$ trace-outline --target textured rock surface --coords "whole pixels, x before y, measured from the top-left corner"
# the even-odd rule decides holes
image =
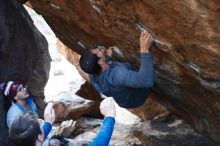
[[[129,109],[129,111],[133,113],[143,120],[145,121],[154,119],[156,117],[160,115],[168,112],[168,111],[151,97],[155,96],[152,94],[150,95],[148,100],[146,100],[145,104],[140,107],[133,109]]]
[[[86,113],[87,113],[88,110],[92,107],[93,103],[93,102],[89,100],[85,100],[82,98],[77,99],[79,100],[75,99],[75,103],[74,101],[72,101],[68,103],[69,102],[64,102],[60,101],[54,105],[54,107],[56,115],[56,120],[60,121],[72,119],[77,119],[82,115]],[[72,100],[74,100],[73,98]]]
[[[101,100],[101,95],[95,90],[94,89],[92,85],[87,82],[86,82],[82,85],[81,86],[80,90],[76,92],[76,94],[90,100],[95,101],[95,103],[91,109],[87,114],[86,112],[86,116],[92,117],[103,118],[103,117],[100,112],[99,107],[100,103],[102,99]]]
[[[204,138],[200,135],[194,132],[187,124],[180,120],[175,119],[170,119],[165,122],[142,122],[130,124],[129,125],[121,123],[116,122],[112,137],[110,141],[109,146],[211,146],[211,144]],[[70,145],[85,146],[89,145],[92,141],[98,132],[102,124],[102,120],[87,118],[82,118],[77,121],[75,129],[72,133],[72,139],[70,139]]]
[[[67,1],[55,0],[51,1],[45,0],[31,0],[33,6],[39,13],[43,15],[61,41],[78,53],[82,52],[82,49],[77,48],[75,40],[79,39],[90,47],[97,42],[102,42],[108,45],[115,45],[119,47],[125,55],[127,60],[134,65],[138,67],[138,44],[139,34],[136,29],[136,22],[138,21],[147,27],[156,34],[160,41],[166,44],[169,48],[169,52],[153,47],[152,50],[155,60],[155,67],[157,75],[156,84],[154,91],[157,95],[157,99],[170,110],[183,118],[199,132],[206,136],[214,142],[220,144],[220,137],[219,133],[220,127],[220,70],[219,66],[220,62],[220,29],[219,25],[220,21],[220,0],[196,0],[180,1],[172,0],[168,1],[156,0],[152,1],[148,0],[137,1],[125,0],[110,1],[104,0],[81,0]]]
[[[72,64],[75,65],[79,64],[80,55],[76,53],[65,45],[58,39],[57,42],[57,48],[60,53]]]
[[[8,131],[6,121],[6,113],[4,107],[4,102],[2,94],[0,92],[0,130],[1,128],[0,137],[0,145],[2,145],[2,146],[7,144],[8,135]]]
[[[71,139],[70,142],[73,145],[82,146],[89,145],[95,137],[98,132],[103,121],[98,119],[82,118],[76,122],[78,123],[77,126],[76,131],[74,131],[74,139]],[[140,146],[141,144],[140,140],[135,136],[133,135],[132,130],[132,126],[134,125],[127,125],[119,123],[116,123],[115,125],[115,129],[113,132],[112,138],[111,138],[109,146]]]
[[[143,146],[212,146],[207,139],[204,138],[200,135],[194,132],[189,125],[188,125],[182,121],[177,119],[173,120],[171,120],[160,122],[143,122],[138,124],[133,127],[133,133],[141,142]]]
[[[55,131],[54,133],[60,134],[66,138],[69,138],[76,129],[76,123],[78,122],[71,120],[67,121],[63,121],[60,126],[59,124],[58,127]]]

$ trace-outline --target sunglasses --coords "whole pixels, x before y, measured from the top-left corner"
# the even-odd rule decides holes
[[[17,89],[17,93],[25,89],[27,89],[27,85],[24,85],[23,84],[19,85],[19,87]]]
[[[107,47],[101,44],[97,44],[96,43],[95,48],[100,49],[106,50],[107,48]]]

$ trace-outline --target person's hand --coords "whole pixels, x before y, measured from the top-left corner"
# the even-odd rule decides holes
[[[76,68],[78,72],[86,81],[90,82],[89,78],[89,74],[83,71],[78,63],[77,65],[75,65]]]
[[[152,35],[148,32],[141,32],[140,41],[140,53],[148,53],[151,45],[153,41],[153,39]]]
[[[101,102],[100,106],[100,110],[102,114],[106,117],[111,117],[115,118],[116,114],[116,111],[114,103],[114,99],[111,97],[105,99]]]
[[[50,123],[52,125],[54,123],[55,119],[55,112],[53,107],[53,103],[51,102],[49,102],[46,107],[44,111],[44,119],[45,121]]]
[[[78,64],[76,65],[75,66],[79,74],[83,77],[84,77],[84,74],[88,74],[82,70],[79,64]]]
[[[107,56],[112,57],[113,55],[113,47],[109,47],[106,51]]]
[[[60,146],[60,141],[56,139],[51,139],[50,142],[50,146]]]
[[[80,75],[81,75],[82,70],[83,71],[80,66],[81,65],[77,64],[75,66]]]

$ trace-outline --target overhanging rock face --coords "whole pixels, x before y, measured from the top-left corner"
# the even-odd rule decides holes
[[[220,57],[220,0],[196,0],[181,1],[171,0],[167,1],[155,0],[154,1],[148,0],[137,1],[131,0],[117,0],[113,1],[101,0],[65,0],[67,1],[55,0],[51,1],[45,0],[31,0],[34,8],[39,13],[43,15],[58,37],[63,42],[76,52],[81,53],[83,50],[76,46],[78,39],[89,47],[98,42],[102,42],[108,45],[114,45],[120,48],[124,55],[125,59],[137,67],[139,63],[139,33],[136,28],[139,27],[143,28],[146,27],[152,31],[157,39],[167,47],[164,47],[159,44],[151,48],[155,61],[155,68],[157,75],[156,84],[153,90],[158,100],[170,110],[184,119],[194,127],[199,132],[206,136],[216,144],[220,145],[220,137],[219,133],[220,129]]]

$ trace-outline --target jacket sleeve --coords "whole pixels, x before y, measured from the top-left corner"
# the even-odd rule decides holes
[[[21,111],[13,105],[12,105],[7,113],[7,125],[9,129],[12,123],[16,117],[22,114],[22,111]]]
[[[91,146],[108,146],[109,142],[111,138],[115,122],[115,119],[111,117],[106,117],[103,122],[103,125],[101,127],[99,132],[96,137],[90,145]]]
[[[44,122],[44,125],[43,123],[42,128],[44,132],[44,139],[46,139],[52,128],[52,125],[48,122]]]
[[[93,74],[89,74],[89,81],[96,89],[97,87],[96,82]]]
[[[89,81],[98,92],[102,92],[101,89],[101,88],[97,81],[96,80],[94,75],[90,74],[89,75]]]
[[[141,65],[138,72],[131,69],[129,70],[126,68],[117,68],[115,69],[114,78],[115,83],[119,85],[135,88],[149,88],[153,86],[154,84],[154,72],[153,61],[153,57],[151,53],[142,53],[141,56]]]

